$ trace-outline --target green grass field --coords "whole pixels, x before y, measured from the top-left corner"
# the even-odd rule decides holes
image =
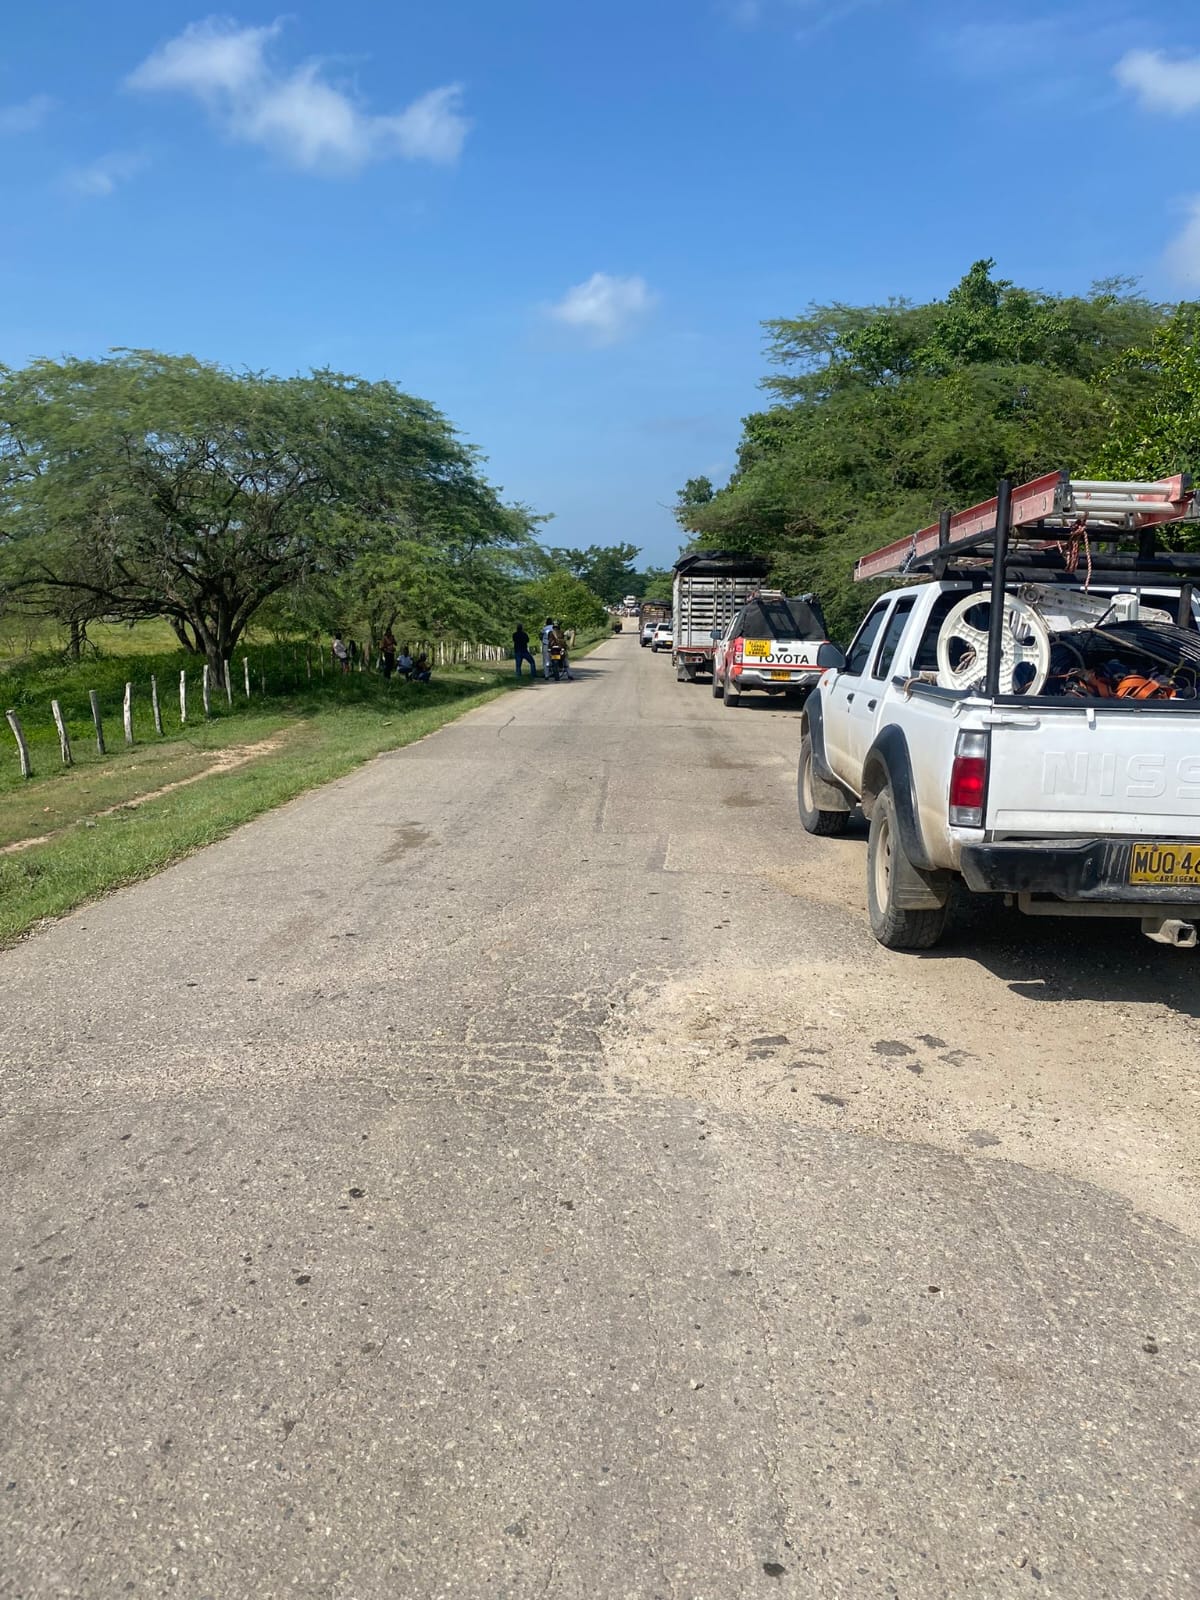
[[[112,888],[145,877],[303,791],[336,778],[383,751],[403,746],[499,694],[517,691],[510,663],[467,664],[435,670],[432,684],[386,683],[372,671],[337,676],[303,645],[251,644],[234,661],[234,700],[213,689],[208,720],[201,707],[200,662],[171,647],[171,630],[145,623],[134,630],[116,629],[136,646],[125,653],[90,656],[77,664],[64,663],[59,649],[0,660],[0,707],[17,710],[30,748],[34,776],[21,778],[14,739],[0,721],[0,945],[9,943],[43,919],[61,914]],[[58,698],[72,739],[73,766],[64,767],[50,708],[51,698]],[[100,698],[107,753],[97,750],[88,697],[91,688]],[[132,682],[134,744],[126,745],[121,721],[125,682]],[[157,675],[164,734],[155,731],[150,702],[150,674]],[[188,673],[188,721],[180,722],[179,671]],[[252,663],[252,697],[245,699],[242,655]],[[595,640],[578,642],[577,655],[595,646]]]

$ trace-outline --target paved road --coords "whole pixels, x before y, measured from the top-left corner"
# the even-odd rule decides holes
[[[81,912],[3,957],[1,1596],[573,1597],[906,1596],[1193,1597],[1200,1586],[1195,1461],[1200,1290],[1195,1153],[1198,968],[1122,932],[1076,936],[989,920],[941,958],[887,955],[863,931],[861,840],[809,841],[792,816],[795,715],[777,704],[724,709],[626,636],[606,643],[571,685],[532,687],[271,816],[157,879]]]

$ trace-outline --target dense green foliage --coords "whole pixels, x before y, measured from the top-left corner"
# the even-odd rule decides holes
[[[1111,372],[1112,384],[1105,401],[1106,435],[1092,466],[1098,475],[1151,479],[1184,471],[1200,476],[1200,306],[1186,303],[1154,330],[1147,341],[1125,351]]]
[[[626,594],[638,592],[638,577],[633,564],[639,552],[638,546],[622,543],[611,547],[591,546],[585,549],[550,548],[549,555],[553,563],[581,581],[607,605],[619,604]]]
[[[104,361],[40,360],[19,371],[0,369],[0,581],[9,603],[56,616],[78,633],[91,619],[167,618],[186,649],[204,654],[214,667],[232,655],[248,624],[262,613],[287,629],[300,620],[315,630],[350,622],[373,630],[401,620],[413,631],[494,636],[517,606],[520,582],[546,565],[531,535],[537,519],[522,507],[506,506],[480,473],[478,458],[433,406],[394,387],[327,371],[283,379],[145,351],[123,351]]]
[[[552,563],[580,580],[607,605],[617,605],[630,594],[639,599],[652,593],[670,593],[671,573],[654,567],[638,571],[633,564],[640,553],[638,546],[624,542],[610,547],[593,545],[585,549],[551,548],[548,555]]]
[[[584,581],[565,570],[557,569],[523,587],[521,619],[534,638],[548,617],[561,622],[565,628],[581,631],[602,627],[607,619],[604,603]]]
[[[764,382],[776,403],[744,420],[736,470],[722,490],[697,477],[680,490],[675,514],[695,543],[768,554],[781,585],[820,592],[835,632],[850,630],[870,596],[855,590],[850,573],[856,556],[935,520],[942,507],[959,508],[990,496],[1005,473],[1019,480],[1062,466],[1078,471],[1176,471],[1200,454],[1200,378],[1193,307],[1170,312],[1138,295],[1124,282],[1102,283],[1083,296],[1058,296],[1023,289],[992,275],[992,262],[980,261],[944,299],[919,306],[897,300],[882,306],[812,306],[804,317],[767,323],[770,356],[780,370]],[[1164,394],[1171,396],[1166,420],[1158,420]]]

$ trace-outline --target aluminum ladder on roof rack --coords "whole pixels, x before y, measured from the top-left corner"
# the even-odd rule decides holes
[[[1113,538],[1197,515],[1190,474],[1180,474],[1157,481],[1071,479],[1065,470],[1043,475],[1012,490],[1010,527],[1065,532],[1083,528]],[[994,498],[966,509],[866,555],[855,564],[856,582],[901,575],[920,567],[936,555],[965,554],[995,538],[998,498]]]

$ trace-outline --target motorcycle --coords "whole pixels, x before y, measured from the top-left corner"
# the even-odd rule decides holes
[[[551,643],[548,650],[549,676],[554,682],[569,676],[566,650],[564,646]]]

